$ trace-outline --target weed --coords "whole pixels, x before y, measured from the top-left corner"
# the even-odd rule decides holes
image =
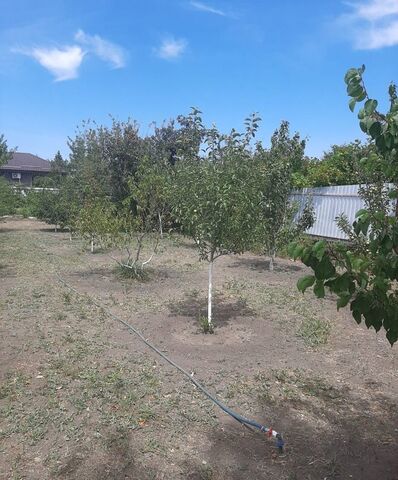
[[[65,305],[67,305],[71,304],[72,297],[70,292],[63,292],[62,297],[63,295],[63,300]]]
[[[159,442],[153,439],[149,439],[145,444],[144,448],[142,450],[143,453],[155,453],[161,450],[161,446]]]
[[[141,407],[138,412],[140,421],[143,422],[145,422],[155,417],[155,413],[153,411],[148,405],[145,405]]]
[[[316,347],[320,345],[326,344],[329,338],[331,330],[331,325],[329,321],[318,318],[311,316],[306,316],[303,320],[297,332],[297,335],[302,338],[306,344],[312,347]]]
[[[212,480],[214,477],[214,472],[213,468],[209,465],[205,464],[201,464],[199,470],[199,478],[202,480]]]
[[[212,334],[214,333],[214,329],[212,324],[209,324],[207,316],[203,315],[200,315],[199,318],[199,322],[202,332],[206,334]]]

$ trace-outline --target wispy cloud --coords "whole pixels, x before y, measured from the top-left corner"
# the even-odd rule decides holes
[[[42,66],[46,69],[55,77],[55,81],[61,81],[73,79],[78,77],[78,71],[85,54],[80,46],[74,45],[57,48],[38,48],[40,47],[29,49],[13,49],[12,51],[16,53],[21,53],[31,57],[37,61]]]
[[[339,19],[339,24],[344,27],[344,30],[349,32],[354,44],[355,48],[361,50],[371,50],[398,45],[398,0],[370,0],[353,3],[348,4],[352,11],[343,15]]]
[[[226,12],[220,9],[214,7],[210,5],[197,1],[190,1],[190,5],[194,8],[201,11],[221,16],[227,16]]]
[[[63,81],[77,78],[79,74],[79,69],[84,60],[88,55],[92,54],[111,65],[114,68],[123,68],[126,64],[126,54],[123,48],[97,35],[89,35],[79,29],[74,37],[75,43],[71,45],[67,45],[54,47],[48,47],[40,46],[28,48],[15,48],[11,49],[12,52],[27,55],[35,60],[55,77],[55,81]]]
[[[155,49],[156,55],[163,59],[168,60],[173,60],[178,58],[186,51],[187,45],[187,41],[184,39],[176,39],[170,38],[168,39],[164,39],[159,47]]]
[[[356,15],[359,17],[369,21],[373,21],[384,18],[388,16],[398,14],[398,0],[372,0],[366,3],[360,3],[352,5],[356,11]]]
[[[103,60],[109,63],[114,68],[123,68],[126,64],[126,55],[124,49],[118,45],[102,38],[98,35],[91,35],[87,34],[82,30],[78,30],[75,35],[75,41],[85,46],[87,51],[93,53]]]

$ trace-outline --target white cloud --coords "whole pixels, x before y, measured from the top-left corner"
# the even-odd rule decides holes
[[[372,27],[358,35],[356,39],[356,48],[364,50],[376,49],[398,45],[398,19],[386,25],[381,27]]]
[[[210,13],[221,16],[227,16],[227,14],[223,11],[219,9],[213,7],[207,4],[197,1],[192,1],[191,0],[190,5],[196,9],[205,12]]]
[[[172,39],[167,39],[163,40],[160,46],[156,50],[155,48],[155,52],[161,59],[171,60],[179,58],[185,51],[187,46],[187,41],[183,39],[174,39],[170,38]]]
[[[371,0],[370,2],[363,4],[354,4],[353,7],[355,8],[357,16],[366,20],[370,21],[374,21],[391,15],[398,14],[398,0]]]
[[[69,80],[77,77],[79,68],[83,60],[85,54],[81,48],[82,47],[75,45],[58,48],[34,48],[30,50],[13,50],[16,52],[25,54],[33,58],[41,65],[54,75],[56,81],[60,81]]]
[[[75,35],[75,41],[85,46],[88,51],[93,53],[103,60],[109,63],[113,68],[123,68],[126,64],[126,56],[123,48],[109,41],[102,38],[98,35],[92,35],[86,34],[83,30],[79,30]]]
[[[87,34],[80,29],[75,35],[75,44],[56,47],[12,48],[11,52],[27,55],[34,59],[51,73],[55,76],[55,81],[61,81],[73,79],[78,77],[80,67],[85,58],[91,54],[96,56],[109,64],[114,68],[123,68],[126,64],[126,55],[125,50],[121,47],[96,35],[91,35]]]
[[[369,50],[398,45],[398,0],[367,0],[369,1],[352,3],[348,4],[351,8],[352,12],[341,16],[339,22],[345,30],[349,32],[354,44],[354,47],[361,50]]]

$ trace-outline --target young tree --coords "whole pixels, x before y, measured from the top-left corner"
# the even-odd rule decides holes
[[[130,276],[140,279],[144,278],[146,268],[153,258],[156,252],[162,227],[162,216],[167,205],[168,185],[168,179],[165,166],[162,170],[159,165],[155,164],[149,159],[145,157],[141,161],[135,175],[130,177],[127,183],[128,193],[124,200],[122,208],[117,209],[109,207],[103,213],[105,229],[99,235],[102,244],[109,247],[114,247],[121,251],[121,256],[120,260],[113,256],[110,257],[116,261],[123,271]],[[142,260],[144,248],[150,246],[150,252],[146,259]]]
[[[27,200],[31,214],[39,219],[44,221],[49,224],[54,225],[55,232],[59,228],[63,229],[69,226],[69,221],[73,204],[61,195],[58,191],[50,190],[43,188],[43,190],[38,192],[32,192],[28,193]]]
[[[304,156],[305,143],[297,133],[292,137],[290,137],[288,122],[284,121],[278,130],[273,133],[271,140],[271,148],[267,151],[259,144],[256,151],[254,172],[257,182],[256,190],[259,198],[258,203],[258,221],[256,225],[254,237],[257,243],[261,245],[266,255],[270,258],[269,269],[273,270],[274,260],[277,250],[286,245],[313,224],[314,216],[311,204],[307,202],[302,213],[298,217],[298,206],[290,201],[290,196],[293,186],[293,175],[300,167],[303,162]]]
[[[199,116],[200,112],[196,111],[194,121],[200,130],[194,138],[204,138],[205,156],[201,158],[193,158],[181,163],[177,169],[172,197],[173,210],[177,221],[180,225],[183,233],[193,238],[198,248],[200,259],[208,261],[208,331],[213,332],[212,299],[214,260],[223,255],[244,252],[247,248],[252,230],[256,221],[254,205],[248,197],[249,184],[252,179],[251,170],[251,153],[248,143],[257,130],[259,118],[255,116],[248,120],[246,133],[242,135],[234,131],[229,135],[221,135],[215,127],[207,131]]]
[[[68,166],[68,161],[64,160],[59,150],[57,152],[54,158],[51,162],[51,169],[50,178],[52,178],[55,186],[58,187],[61,185],[64,178],[67,172]]]
[[[89,243],[91,253],[94,253],[95,249],[95,245],[103,244],[107,242],[107,238],[114,230],[114,223],[113,219],[114,215],[114,210],[109,200],[103,197],[104,198],[97,198],[87,199],[83,206],[77,214],[74,222],[73,223],[73,230],[81,237]]]
[[[377,100],[370,98],[363,82],[364,66],[358,69],[349,69],[345,77],[348,94],[351,98],[349,106],[352,111],[357,103],[365,102],[359,111],[358,116],[361,129],[370,136],[377,149],[377,154],[371,154],[360,161],[363,168],[380,179],[387,178],[392,180],[394,185],[389,192],[380,181],[373,185],[365,186],[361,193],[365,201],[365,208],[357,212],[356,219],[351,227],[345,218],[340,219],[340,226],[349,234],[350,244],[330,244],[322,240],[317,242],[311,247],[294,244],[290,246],[290,253],[295,258],[301,258],[303,262],[314,270],[314,275],[309,275],[299,280],[298,287],[303,292],[313,285],[314,293],[319,297],[325,296],[325,287],[337,295],[337,309],[349,305],[353,316],[358,324],[364,319],[367,327],[373,327],[377,331],[383,328],[391,345],[398,341],[398,205],[393,213],[387,198],[398,198],[398,99],[395,84],[389,86],[389,108],[386,114],[379,112]]]
[[[10,159],[12,155],[12,153],[9,149],[7,145],[7,141],[2,133],[0,136],[0,166],[7,163]]]

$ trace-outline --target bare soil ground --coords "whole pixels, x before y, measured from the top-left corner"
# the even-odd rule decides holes
[[[117,277],[112,260],[103,252],[90,255],[78,240],[69,241],[68,234],[52,232],[48,225],[32,220],[7,219],[0,224],[0,303],[1,333],[0,372],[0,479],[172,479],[209,480],[232,479],[363,479],[398,480],[398,347],[391,348],[383,335],[356,325],[347,312],[337,312],[332,297],[317,301],[310,292],[301,296],[295,288],[296,280],[307,271],[301,264],[278,258],[274,272],[268,272],[266,259],[251,255],[225,257],[216,261],[215,335],[202,334],[198,318],[206,309],[207,266],[199,262],[193,244],[179,237],[164,238],[149,279],[142,283]],[[259,433],[251,433],[217,409],[184,378],[154,355],[123,327],[90,302],[90,297],[102,302],[106,308],[138,327],[149,339],[198,378],[232,408],[282,432],[287,445],[283,456],[278,454],[272,441]],[[54,273],[57,268],[63,278],[88,297],[78,297],[59,283]]]

